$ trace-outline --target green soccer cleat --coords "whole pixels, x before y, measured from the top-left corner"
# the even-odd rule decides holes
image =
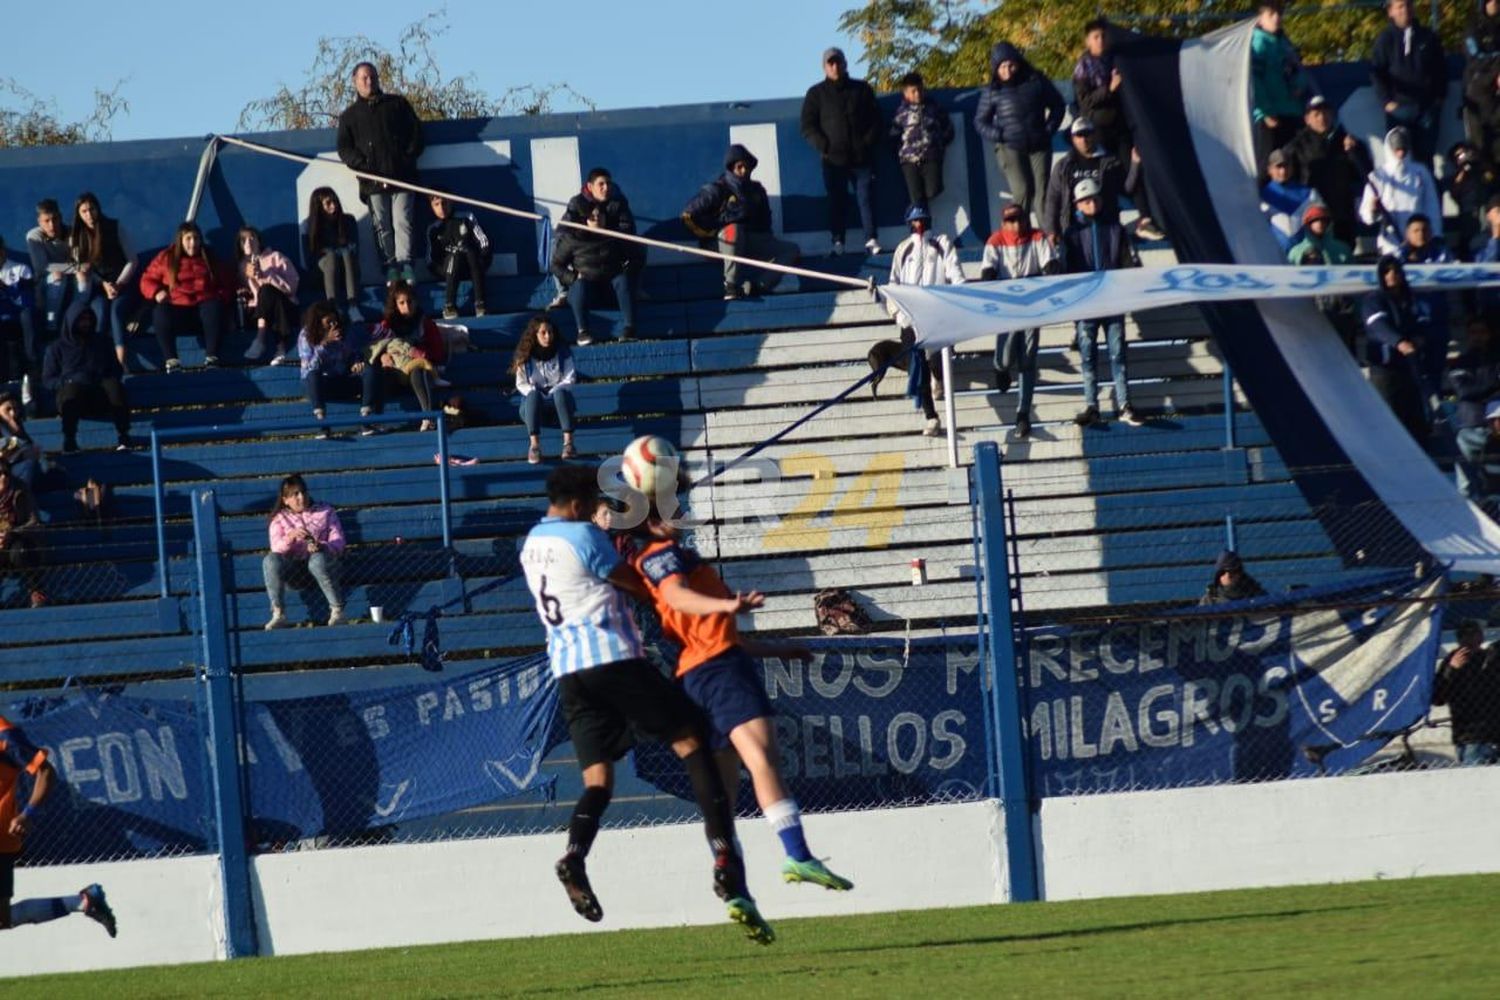
[[[771,945],[775,940],[775,931],[761,915],[753,900],[747,897],[735,897],[728,900],[727,907],[730,919],[741,925],[750,940],[763,945]]]
[[[790,883],[804,882],[820,885],[830,890],[839,891],[846,891],[853,888],[852,882],[832,872],[819,860],[815,858],[800,862],[788,857],[782,865],[782,875],[785,882]]]

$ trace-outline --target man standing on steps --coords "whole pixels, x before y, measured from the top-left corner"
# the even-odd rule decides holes
[[[843,253],[848,194],[852,185],[864,233],[866,252],[872,255],[880,253],[874,213],[873,155],[884,132],[873,89],[864,81],[849,78],[844,52],[834,46],[823,53],[825,79],[808,90],[801,110],[800,131],[804,138],[820,155],[827,202],[828,221],[834,255]]]
[[[45,751],[34,746],[20,729],[0,716],[0,930],[52,921],[79,912],[102,925],[111,938],[116,936],[116,921],[102,888],[96,884],[85,887],[79,893],[63,897],[26,899],[13,903],[15,865],[22,851],[34,816],[50,792],[57,778]],[[30,777],[31,789],[25,806],[17,808],[20,777],[23,773]]]
[[[337,148],[340,159],[352,169],[406,183],[417,179],[417,162],[424,148],[421,122],[405,97],[383,93],[375,65],[363,61],[355,66],[352,77],[358,97],[339,117]],[[414,193],[405,189],[360,176],[359,197],[369,205],[387,285],[399,279],[414,282],[413,223]]]
[[[1086,177],[1074,187],[1075,218],[1061,240],[1060,255],[1065,273],[1080,273],[1137,267],[1140,263],[1130,237],[1118,222],[1105,221],[1099,216],[1101,187],[1096,179]],[[1115,400],[1120,420],[1135,427],[1142,423],[1130,403],[1126,359],[1124,315],[1112,316],[1076,321],[1075,328],[1086,406],[1075,418],[1076,424],[1084,428],[1103,423],[1098,407],[1097,374],[1098,336],[1100,328],[1104,328],[1112,370]]]

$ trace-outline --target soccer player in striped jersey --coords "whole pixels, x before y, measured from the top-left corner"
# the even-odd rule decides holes
[[[0,716],[0,930],[28,924],[46,923],[79,912],[101,924],[112,939],[117,933],[115,918],[101,887],[96,884],[85,887],[77,894],[63,897],[27,899],[12,903],[14,891],[14,869],[28,835],[32,818],[51,790],[56,777],[44,751],[32,745],[20,728]],[[31,787],[26,805],[18,809],[19,778],[23,773],[30,777]]]
[[[700,714],[684,694],[644,658],[641,641],[626,597],[617,587],[639,587],[638,580],[603,531],[591,522],[599,503],[598,471],[594,466],[564,465],[554,469],[547,479],[548,512],[527,536],[519,557],[545,631],[551,672],[559,686],[561,707],[582,771],[584,789],[570,821],[566,853],[554,868],[576,912],[592,922],[602,920],[603,911],[587,877],[585,862],[612,794],[613,764],[633,746],[635,735],[667,743],[684,763],[714,854],[714,889],[727,903],[730,918],[743,926],[750,939],[770,945],[775,933],[761,916],[745,885],[744,867],[735,844],[732,809],[701,732]]]
[[[807,656],[805,650],[751,642],[738,635],[736,614],[762,606],[764,595],[731,593],[716,570],[678,537],[678,533],[658,515],[654,508],[634,534],[635,544],[630,559],[649,593],[667,638],[680,649],[675,672],[683,691],[709,716],[711,745],[718,755],[725,789],[738,790],[740,762],[748,769],[759,806],[784,847],[783,879],[788,882],[808,882],[841,892],[853,888],[853,883],[829,870],[808,848],[798,806],[783,784],[770,706],[760,672],[751,656]]]

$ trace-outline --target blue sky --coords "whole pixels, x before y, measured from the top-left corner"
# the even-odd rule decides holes
[[[854,76],[863,76],[860,47],[836,28],[841,12],[860,5],[858,0],[682,0],[531,2],[508,0],[446,0],[448,30],[435,46],[447,76],[473,71],[480,86],[496,96],[514,84],[566,82],[602,109],[797,96],[821,76],[820,54],[830,44],[840,45],[848,54]],[[124,79],[121,92],[132,108],[113,123],[116,140],[190,136],[233,129],[244,104],[275,92],[278,83],[300,84],[320,37],[363,33],[392,48],[403,26],[444,5],[441,0],[360,0],[356,3],[278,0],[235,2],[150,0],[143,4],[91,4],[74,18],[35,1],[13,5],[5,16],[10,40],[0,74],[53,101],[66,119],[82,117],[92,108],[92,89]]]

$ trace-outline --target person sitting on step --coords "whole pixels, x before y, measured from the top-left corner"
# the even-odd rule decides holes
[[[340,583],[340,560],[346,545],[345,535],[337,513],[331,505],[313,502],[302,476],[294,474],[283,479],[269,519],[269,551],[263,560],[263,574],[272,614],[264,627],[269,631],[290,625],[284,610],[285,583],[288,577],[305,571],[317,584],[329,604],[328,626],[344,623],[344,596]]]

